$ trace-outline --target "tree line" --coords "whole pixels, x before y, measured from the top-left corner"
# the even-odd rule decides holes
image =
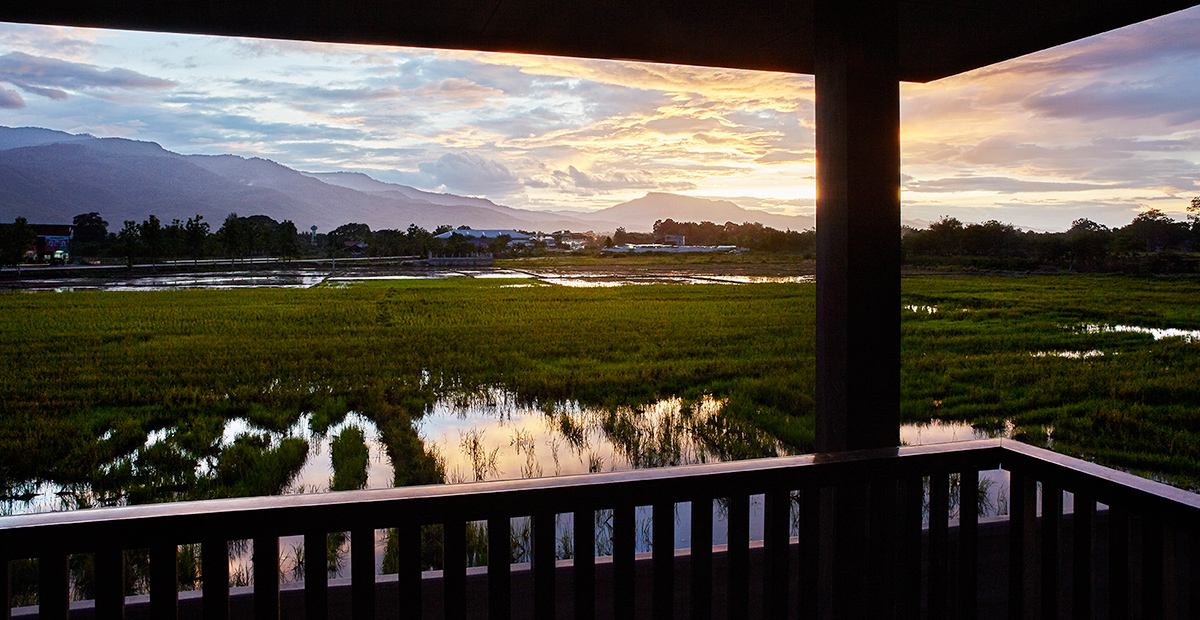
[[[317,233],[313,230],[300,231],[291,220],[277,221],[265,215],[242,216],[230,213],[216,230],[199,214],[184,221],[176,219],[166,224],[153,214],[141,222],[127,220],[119,230],[109,231],[110,224],[97,211],[74,216],[70,253],[73,261],[120,260],[132,265],[136,261],[152,262],[228,258],[234,260],[261,257],[275,257],[284,259],[359,256],[423,256],[430,252],[445,253],[448,245],[458,251],[466,251],[459,237],[450,245],[435,236],[454,229],[448,224],[429,231],[414,225],[405,230],[384,229],[372,231],[368,225],[357,223],[345,224],[327,233]],[[34,229],[25,218],[18,217],[12,224],[0,225],[0,265],[19,265],[36,241]]]
[[[1187,254],[1200,250],[1200,196],[1192,200],[1186,221],[1175,220],[1158,209],[1149,209],[1139,214],[1127,225],[1112,228],[1086,218],[1076,219],[1068,231],[1055,233],[1024,231],[994,220],[978,224],[965,224],[953,217],[943,217],[922,231],[904,226],[902,245],[905,261],[911,265],[952,265],[1007,269],[1058,268],[1089,272],[1196,272],[1197,262]]]
[[[672,219],[656,220],[650,233],[628,232],[619,227],[611,238],[611,245],[650,243],[661,243],[669,236],[681,236],[685,238],[687,245],[731,245],[759,251],[810,254],[815,252],[815,231],[782,231],[754,222],[739,224],[728,222],[722,225],[707,221],[696,222],[677,222]]]

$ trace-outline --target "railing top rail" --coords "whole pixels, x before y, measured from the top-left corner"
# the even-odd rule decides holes
[[[891,461],[900,468],[917,467],[920,461],[962,460],[973,456],[984,459],[998,458],[1002,440],[988,439],[965,442],[757,459],[623,471],[535,478],[350,491],[206,500],[87,509],[69,512],[40,513],[0,517],[0,532],[47,525],[100,523],[107,521],[167,517],[228,515],[274,509],[319,508],[352,504],[363,505],[398,501],[473,496],[494,496],[518,492],[552,492],[583,487],[594,488],[641,483],[682,482],[730,476],[746,477],[767,473],[786,473],[790,470],[835,468],[862,471],[865,464],[876,468],[881,460]]]
[[[566,512],[585,508],[721,497],[729,494],[825,486],[883,478],[1001,467],[1061,486],[1068,491],[1087,490],[1103,503],[1116,502],[1149,514],[1189,518],[1200,516],[1200,495],[1011,440],[993,439],[967,442],[773,458],[569,476],[342,492],[194,501],[0,517],[0,546],[18,554],[45,544],[78,547],[102,541],[121,545],[154,541],[182,543],[204,536],[250,537],[260,532],[282,535],[300,534],[308,530],[340,531],[364,527],[395,527],[397,520],[434,524],[445,518],[475,520],[484,518],[527,515],[537,509]]]
[[[1193,511],[1200,515],[1200,494],[1175,487],[1129,473],[1012,440],[1001,440],[1004,453],[1002,459],[1005,469],[1035,472],[1055,479],[1062,484],[1088,490],[1100,495],[1099,499],[1103,502],[1106,496],[1115,500],[1146,500],[1168,504],[1180,509]]]

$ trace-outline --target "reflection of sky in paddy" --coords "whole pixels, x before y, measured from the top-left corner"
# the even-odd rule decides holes
[[[507,269],[426,269],[417,267],[387,268],[367,267],[360,271],[308,267],[299,269],[256,269],[132,276],[120,275],[116,277],[90,274],[83,270],[78,277],[36,278],[36,272],[20,285],[22,289],[65,292],[80,290],[137,291],[188,289],[287,288],[307,288],[326,283],[343,284],[372,281],[394,281],[461,277],[479,279],[526,279],[572,287],[607,287],[655,284],[743,284],[766,283],[812,283],[816,279],[813,275],[790,276],[755,276],[683,273],[651,273],[641,274],[597,272],[555,273]]]
[[[908,423],[900,426],[900,436],[901,444],[910,446],[927,445],[1002,437],[1003,438],[1011,437],[1013,429],[1012,423],[1008,422],[1005,428],[995,431],[975,428],[968,422],[933,420],[926,423]]]
[[[490,390],[482,394],[441,399],[416,425],[428,448],[434,449],[444,460],[448,480],[505,479],[632,469],[638,467],[719,461],[688,429],[689,424],[706,419],[720,410],[721,401],[706,397],[693,406],[689,421],[685,417],[680,399],[666,399],[637,409],[621,408],[611,411],[589,409],[570,402],[541,407],[522,405],[510,394],[501,390]],[[482,467],[479,459],[472,459],[468,446],[474,445],[483,457]]]

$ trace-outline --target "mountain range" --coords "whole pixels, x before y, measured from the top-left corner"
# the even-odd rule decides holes
[[[814,226],[812,217],[784,216],[743,208],[729,202],[658,193],[593,212],[527,210],[500,205],[486,199],[429,192],[403,185],[383,182],[359,172],[302,172],[263,158],[232,155],[185,155],[166,150],[156,143],[69,133],[40,128],[0,128],[0,223],[23,217],[32,223],[67,223],[78,213],[99,212],[115,230],[126,220],[142,221],[152,213],[164,222],[201,215],[216,229],[230,212],[245,216],[260,214],[279,220],[292,220],[301,231],[315,225],[322,233],[349,222],[365,223],[373,229],[390,228],[406,229],[411,223],[429,230],[443,224],[481,229],[560,230],[610,232],[621,226],[630,231],[650,231],[655,220],[759,222],[774,228],[800,230]]]

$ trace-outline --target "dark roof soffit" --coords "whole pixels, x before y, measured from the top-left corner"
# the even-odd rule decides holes
[[[4,3],[0,10],[0,21],[318,41],[527,53],[575,57],[621,59],[812,74],[813,0],[419,0],[40,0]],[[1187,8],[1196,0],[1107,0],[1099,3],[1076,0],[900,0],[900,66],[902,80],[924,82],[956,74]]]

